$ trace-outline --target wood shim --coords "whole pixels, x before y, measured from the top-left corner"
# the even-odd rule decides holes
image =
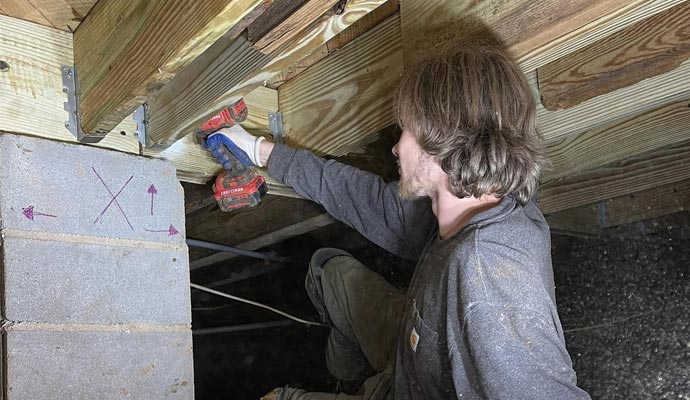
[[[283,116],[286,142],[294,147],[307,148],[321,154],[341,155],[374,139],[373,134],[394,123],[391,107],[395,88],[402,72],[402,58],[398,17],[395,15],[363,35],[351,46],[347,46],[291,81],[281,86],[279,90],[279,101]],[[390,110],[383,114],[382,109]]]
[[[163,0],[159,1],[137,0],[101,0],[93,8],[74,36],[74,58],[79,77],[80,105],[82,127],[87,134],[110,130],[143,103],[149,95],[169,81],[175,74],[192,61],[258,5],[263,0]]]
[[[538,69],[539,89],[542,104],[549,110],[567,108],[599,95],[622,88],[659,74],[673,70],[690,57],[690,2],[686,2],[635,24],[608,37],[592,44],[573,54],[550,63]]]
[[[542,211],[546,214],[577,207],[628,194],[683,180],[690,179],[690,144],[684,144],[673,148],[660,150],[637,157],[617,162],[593,171],[586,172],[551,182],[541,187],[539,194],[539,204]]]
[[[33,23],[0,15],[0,24],[2,31],[0,38],[0,58],[9,65],[9,71],[0,72],[0,131],[29,135],[70,142],[77,141],[64,125],[68,115],[62,106],[68,97],[62,90],[61,65],[72,65],[72,35],[62,31],[37,25]],[[135,126],[134,121],[130,119],[121,124],[96,146],[132,153],[139,153],[139,143],[132,134]],[[119,132],[126,132],[124,136]]]

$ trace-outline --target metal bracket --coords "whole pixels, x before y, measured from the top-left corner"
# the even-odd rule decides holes
[[[136,109],[133,114],[133,118],[137,125],[134,135],[142,145],[146,147],[150,143],[148,131],[148,110],[149,108],[147,103],[144,103]]]
[[[269,130],[273,137],[275,143],[284,143],[284,133],[283,129],[282,116],[281,112],[278,111],[274,112],[268,112],[268,122]]]
[[[94,135],[89,135],[85,134],[81,127],[81,114],[79,110],[80,106],[78,92],[78,88],[77,71],[75,67],[63,65],[61,68],[62,72],[62,76],[63,92],[67,94],[67,102],[64,102],[64,109],[68,114],[68,119],[65,123],[65,127],[70,131],[79,142],[84,143],[97,143],[101,141],[108,132],[103,132],[99,131]]]

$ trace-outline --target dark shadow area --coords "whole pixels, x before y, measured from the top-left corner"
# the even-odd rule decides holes
[[[580,386],[589,391],[593,399],[649,399],[682,398],[690,393],[690,319],[688,315],[690,308],[690,250],[686,228],[641,235],[632,228],[622,227],[602,237],[589,239],[558,235],[552,235],[552,251],[559,312]],[[327,372],[324,356],[327,330],[317,327],[309,327],[295,323],[289,326],[232,333],[194,335],[196,397],[200,399],[256,399],[276,386],[288,385],[316,391],[335,391],[337,383]],[[335,224],[271,247],[279,254],[291,256],[292,262],[267,274],[221,286],[216,289],[265,303],[309,320],[317,320],[317,314],[308,299],[303,284],[309,258],[317,248],[331,246],[344,248],[399,287],[405,286],[414,265],[400,260],[371,244],[354,231],[340,224]],[[195,329],[282,320],[283,318],[267,311],[193,290],[193,324]],[[191,281],[203,284],[217,282],[234,269],[267,267],[265,263],[237,257],[225,264],[194,271]]]

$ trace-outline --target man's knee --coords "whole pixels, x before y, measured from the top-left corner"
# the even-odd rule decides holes
[[[324,291],[323,287],[324,275],[329,274],[332,268],[325,268],[329,261],[335,257],[345,256],[352,257],[349,253],[341,249],[329,248],[323,248],[316,251],[313,255],[311,259],[305,281],[305,288],[312,302],[317,309],[323,321],[327,323],[329,320],[325,302],[328,300],[324,298]],[[325,279],[330,280],[330,276]]]

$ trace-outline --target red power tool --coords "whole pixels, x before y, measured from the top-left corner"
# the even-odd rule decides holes
[[[203,146],[215,155],[224,154],[228,161],[223,163],[224,171],[217,176],[213,187],[214,197],[222,211],[226,212],[247,207],[253,207],[261,203],[261,199],[269,191],[264,177],[258,174],[256,170],[252,165],[251,160],[247,158],[240,160],[227,148],[221,137],[213,136],[209,138],[211,134],[222,128],[228,128],[247,119],[248,111],[244,100],[240,99],[232,105],[224,109],[197,129],[197,135],[201,138]]]

